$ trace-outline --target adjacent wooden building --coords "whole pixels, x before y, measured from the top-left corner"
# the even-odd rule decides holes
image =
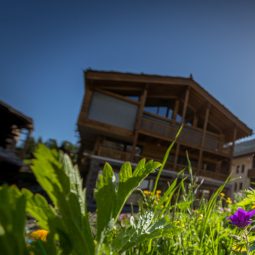
[[[223,105],[203,88],[191,77],[186,78],[154,75],[136,74],[87,70],[84,74],[85,80],[85,94],[78,120],[78,129],[80,134],[81,144],[79,156],[80,171],[86,178],[86,185],[91,197],[95,181],[103,163],[107,161],[117,168],[122,162],[128,160],[135,163],[142,158],[161,160],[168,146],[175,136],[181,124],[185,125],[176,145],[172,151],[161,179],[160,187],[163,191],[172,177],[176,176],[177,172],[187,165],[185,152],[188,152],[195,174],[204,179],[204,191],[210,192],[220,185],[229,176],[235,140],[251,135],[252,130],[248,127]],[[151,176],[144,184],[142,188],[151,189],[155,177]]]
[[[8,183],[9,184],[17,184],[18,180],[18,174],[23,165],[23,157],[24,157],[27,144],[27,140],[28,140],[32,132],[33,128],[33,122],[31,118],[25,115],[11,106],[7,104],[0,100],[0,184]]]

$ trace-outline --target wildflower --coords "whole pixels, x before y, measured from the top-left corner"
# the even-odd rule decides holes
[[[46,240],[48,234],[48,231],[46,230],[40,229],[35,231],[34,230],[31,234],[31,237],[37,240],[47,241]]]
[[[232,200],[229,196],[226,200],[227,205],[228,204],[232,204]]]
[[[204,217],[203,214],[199,214],[198,216],[198,220],[201,221],[203,218]]]
[[[242,252],[242,254],[247,251],[246,247],[245,246],[237,245],[236,244],[232,246],[232,250],[235,252],[240,252],[238,253]]]
[[[231,222],[234,226],[235,225],[240,228],[243,228],[251,224],[251,219],[255,214],[255,210],[249,211],[245,211],[244,209],[240,208],[234,213],[234,214],[227,218],[231,221]]]
[[[225,196],[226,195],[222,192],[221,191],[220,195],[223,199]]]
[[[145,196],[150,196],[151,194],[152,193],[148,190],[144,190],[143,192]]]
[[[156,193],[156,197],[159,201],[161,194],[161,190],[157,190]]]

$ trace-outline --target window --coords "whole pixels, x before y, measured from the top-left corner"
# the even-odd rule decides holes
[[[255,187],[255,178],[250,178],[250,187],[254,189]]]
[[[245,169],[245,165],[243,164],[241,169],[241,173],[244,173]]]
[[[236,168],[236,173],[239,174],[239,170],[240,166],[238,164]]]
[[[237,189],[237,183],[235,183],[234,186],[234,190],[236,193]]]
[[[239,183],[239,188],[241,191],[243,187],[243,183]]]

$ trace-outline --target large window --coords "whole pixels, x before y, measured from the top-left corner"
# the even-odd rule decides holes
[[[136,118],[137,111],[137,107],[136,105],[114,97],[102,94],[103,93],[94,92],[89,111],[89,119],[95,120],[100,122],[105,123],[130,130],[133,130]]]

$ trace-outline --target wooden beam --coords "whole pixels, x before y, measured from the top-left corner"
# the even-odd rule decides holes
[[[198,171],[201,171],[203,154],[203,148],[205,140],[206,135],[206,131],[208,123],[210,111],[211,106],[209,104],[206,109],[205,119],[203,127],[203,132],[202,136],[200,149],[199,153],[198,166]]]
[[[83,130],[89,129],[93,131],[94,132],[102,131],[103,132],[108,132],[106,133],[112,136],[110,137],[121,137],[127,141],[129,141],[133,136],[133,132],[127,129],[114,126],[110,124],[100,122],[95,120],[90,119],[88,120],[79,120],[79,122],[78,124],[80,129],[85,129]],[[83,139],[83,137],[80,138]]]
[[[195,113],[193,120],[192,126],[195,127],[197,127],[198,122],[198,118],[196,114]]]
[[[137,102],[127,97],[111,92],[103,90],[104,89],[95,88],[94,91],[98,92],[107,96],[112,97],[118,99],[122,101],[125,101],[131,104],[133,104],[139,106],[139,102]]]
[[[182,115],[182,123],[185,123],[185,119],[187,111],[187,109],[189,98],[190,91],[189,86],[186,90],[185,94],[184,105]]]
[[[135,74],[131,74],[116,72],[101,72],[90,70],[89,70],[85,72],[86,78],[86,79],[91,80],[105,81],[128,82],[134,82],[142,86],[145,84],[153,84],[160,85],[167,84],[167,86],[172,85],[185,86],[195,83],[191,80],[186,78],[166,77],[160,77],[156,75]],[[116,84],[115,82],[116,86],[118,86],[117,82]]]
[[[81,120],[87,119],[88,116],[90,103],[93,95],[93,91],[90,87],[90,86],[87,85],[85,94],[84,99],[82,104],[80,113],[79,118]]]
[[[143,113],[146,100],[147,96],[147,89],[145,88],[142,95],[140,99],[140,103],[138,109],[136,117],[136,120],[134,132],[134,137],[133,141],[132,146],[130,157],[130,161],[133,161],[135,153],[135,151],[137,144],[139,130],[141,125],[141,121]]]
[[[176,117],[178,113],[179,109],[180,101],[178,100],[175,101],[174,111],[173,111],[171,119],[175,122],[176,122]]]
[[[233,136],[231,149],[230,162],[230,169],[228,170],[230,170],[232,165],[234,153],[235,142],[237,135],[237,128],[235,125],[233,132]]]

